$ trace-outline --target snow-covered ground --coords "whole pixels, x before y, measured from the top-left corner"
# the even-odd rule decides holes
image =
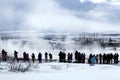
[[[6,63],[2,63],[4,62],[0,63],[0,68],[2,68],[3,68],[3,70],[1,69],[0,72],[0,79],[3,80],[119,80],[120,78],[120,67],[119,63],[118,65],[99,65],[91,66],[88,64],[81,64],[69,63],[71,64],[67,63],[56,63],[58,62],[46,63],[38,64],[38,65],[35,69],[34,67],[30,67],[30,69],[26,72],[22,73],[24,72],[11,72],[7,70],[9,70],[8,65],[10,64]]]

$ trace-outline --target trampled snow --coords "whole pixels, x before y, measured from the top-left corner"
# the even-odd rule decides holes
[[[73,64],[65,63],[60,63],[54,62],[52,63],[42,63],[38,64],[38,67],[37,68],[31,67],[30,68],[27,72],[21,73],[23,72],[9,72],[8,70],[8,66],[7,68],[8,63],[0,63],[0,68],[4,68],[2,69],[0,69],[0,78],[6,80],[119,80],[120,78],[119,73],[120,75],[120,67],[119,63],[118,65],[99,65],[91,66],[88,64],[83,64],[71,63]]]

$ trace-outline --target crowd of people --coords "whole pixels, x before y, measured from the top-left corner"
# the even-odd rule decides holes
[[[59,55],[58,53],[59,58],[59,62],[67,62],[71,63],[73,59],[73,54],[71,53],[66,54],[65,52],[60,51]],[[67,60],[66,58],[67,55]]]
[[[91,53],[88,60],[88,63],[92,64],[96,63],[97,64],[114,64],[112,63],[117,64],[119,61],[119,54],[118,53],[112,54],[113,53],[105,54],[107,53],[101,54],[102,53],[98,54],[94,55],[96,54],[92,55]]]
[[[63,62],[74,63],[82,63],[97,64],[117,64],[119,61],[119,54],[117,53],[113,54],[113,53],[106,54],[106,53],[101,54],[103,53],[97,54],[91,54],[87,57],[89,58],[87,58],[85,53],[82,53],[78,51],[75,51],[74,56],[74,60],[73,57],[73,53],[70,53],[66,54],[65,52],[60,51],[58,55],[59,57],[59,62]],[[23,62],[30,62],[30,59],[31,59],[32,59],[32,62],[35,63],[36,58],[34,53],[32,53],[31,58],[30,57],[29,54],[30,53],[24,52],[23,53],[23,59],[22,57]],[[52,62],[53,60],[53,55],[50,53],[45,52],[44,57],[45,55],[44,59],[45,57],[45,62],[49,62],[47,61]],[[1,52],[2,54],[2,60],[6,62],[8,57],[7,51],[3,49]],[[18,53],[15,49],[14,54],[13,61],[15,61],[19,62],[20,58],[18,58]],[[43,59],[42,53],[40,52],[39,51],[37,58],[37,60],[40,62],[38,63],[42,63]]]
[[[85,63],[85,59],[86,57],[85,53],[81,53],[77,51],[75,53],[75,62],[80,63]]]

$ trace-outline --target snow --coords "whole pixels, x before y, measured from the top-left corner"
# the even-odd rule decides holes
[[[5,69],[8,69],[7,66],[5,66],[9,64],[7,63],[2,63],[4,62],[0,63],[0,67],[6,67],[2,70],[0,70],[0,78],[5,80],[77,80],[75,79],[82,80],[97,80],[95,79],[100,80],[119,80],[120,76],[119,77],[120,72],[120,68],[119,64],[117,65],[98,65],[98,64],[94,66],[90,66],[89,64],[83,64],[69,63],[71,64],[67,63],[56,63],[58,62],[46,63],[38,64],[38,67],[37,68],[31,67],[28,71],[23,73],[21,72],[10,72]]]
[[[52,62],[48,63],[40,63],[40,64],[37,62],[33,64],[32,62],[31,65],[27,71],[25,72],[10,70],[10,63],[0,62],[0,80],[38,80],[77,80],[97,80],[119,80],[120,78],[119,73],[120,75],[120,64],[115,65],[101,64],[102,65],[97,64],[94,66],[90,66],[89,64],[65,63]],[[50,52],[53,54],[53,59],[58,59],[58,54],[60,50],[55,49],[54,51],[48,41],[49,40],[38,39],[34,38],[29,40],[26,39],[27,43],[24,45],[22,45],[22,41],[21,39],[19,40],[15,39],[4,41],[0,41],[0,45],[4,45],[0,47],[1,51],[4,47],[8,52],[8,56],[9,55],[13,56],[13,51],[16,49],[19,53],[19,55],[17,56],[22,57],[23,55],[23,51],[26,51],[31,55],[33,51],[37,57],[39,50],[43,55],[43,60],[45,51]],[[75,50],[78,49],[81,53],[85,53],[87,59],[87,55],[88,55],[91,53],[95,54],[104,53],[118,53],[120,52],[120,48],[116,48],[118,49],[115,51],[110,48],[111,47],[104,49],[100,48],[97,44],[94,44],[90,46],[82,47],[78,44],[78,47],[72,39],[74,36],[67,36],[67,38],[66,39],[62,41],[58,39],[55,36],[55,39],[50,41],[52,42],[56,41],[56,43],[60,43],[64,45],[65,46],[61,46],[66,48],[65,53],[72,52],[74,55]],[[27,67],[28,64],[24,63],[19,63],[15,65],[17,65],[21,64],[23,68],[24,67]],[[101,38],[103,37],[98,35],[97,38]],[[114,36],[116,40],[116,38],[114,35],[113,38]],[[77,36],[77,35],[75,36],[76,38]],[[119,37],[118,35],[117,37]]]

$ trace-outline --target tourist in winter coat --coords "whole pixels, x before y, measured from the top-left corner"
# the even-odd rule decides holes
[[[93,55],[90,60],[91,64],[95,64],[96,59],[95,55]]]
[[[73,54],[71,52],[70,57],[70,62],[72,62],[73,58]]]
[[[3,48],[2,53],[2,57],[3,61],[5,61],[6,63],[7,57],[7,53]]]
[[[23,60],[25,63],[26,59],[26,52],[24,52],[23,55]]]
[[[19,61],[18,57],[18,53],[15,49],[14,53],[14,57],[13,61],[17,60],[18,63]]]
[[[49,53],[49,58],[51,63],[52,61],[52,59],[53,57],[51,53]]]
[[[71,54],[69,52],[67,55],[67,59],[70,64],[71,61]]]
[[[32,61],[34,64],[35,60],[35,54],[33,52],[31,58],[32,56]]]
[[[62,62],[62,54],[63,54],[61,50],[59,54],[58,53],[59,58],[59,62]]]
[[[27,52],[26,57],[26,59],[29,63],[29,54]]]
[[[45,60],[47,63],[48,59],[48,54],[49,53],[45,52]]]
[[[38,55],[38,59],[39,63],[42,63],[42,54],[40,52]]]
[[[103,57],[101,53],[99,55],[99,63],[102,64],[102,57]]]

